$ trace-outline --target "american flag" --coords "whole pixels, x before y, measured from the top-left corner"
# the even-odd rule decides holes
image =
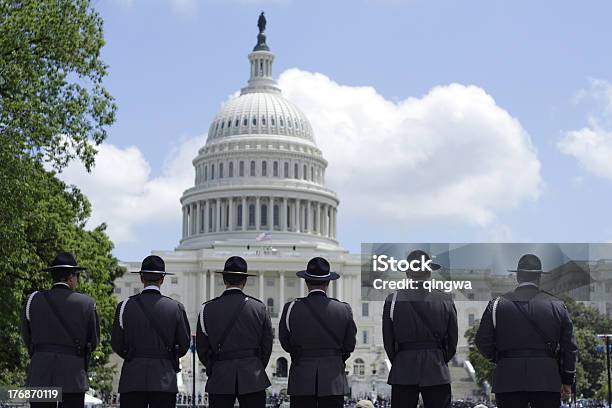
[[[265,231],[256,236],[256,241],[263,241],[270,240],[272,239],[272,235],[270,231]]]

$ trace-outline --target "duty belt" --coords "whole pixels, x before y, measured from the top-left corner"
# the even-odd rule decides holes
[[[33,345],[33,352],[49,352],[62,354],[78,356],[82,356],[76,348],[75,346],[62,345],[50,344],[37,344]]]
[[[516,350],[511,350],[499,351],[498,356],[499,359],[508,358],[516,358],[537,357],[544,357],[553,358],[549,353],[544,350],[536,349],[518,349]]]
[[[432,341],[407,341],[398,343],[398,347],[399,351],[414,350],[433,350],[441,348],[438,342]]]
[[[322,348],[318,349],[302,349],[299,353],[300,357],[325,357],[340,356],[342,355],[342,351],[338,349],[328,348]]]
[[[246,358],[251,357],[256,357],[259,355],[257,349],[246,349],[244,350],[240,350],[224,352],[220,352],[216,354],[215,359],[216,361],[231,360]]]

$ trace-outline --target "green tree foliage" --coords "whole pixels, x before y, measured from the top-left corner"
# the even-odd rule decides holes
[[[82,161],[88,170],[94,165],[95,147],[105,139],[107,128],[114,120],[116,105],[102,83],[107,68],[100,58],[100,50],[103,45],[102,20],[87,0],[0,0],[0,192],[0,311],[0,384],[22,385],[29,359],[19,336],[20,313],[25,297],[33,290],[50,286],[50,276],[40,270],[49,263],[59,249],[73,252],[81,264],[88,268],[80,280],[78,290],[95,297],[102,324],[102,344],[93,356],[90,375],[93,388],[103,393],[110,391],[110,379],[107,365],[110,352],[109,337],[115,303],[113,280],[124,272],[111,253],[113,245],[106,234],[104,224],[90,230],[84,228],[91,211],[89,202],[77,188],[66,185],[57,178],[55,171],[59,171],[74,159]]]
[[[600,313],[595,309],[584,304],[565,297],[564,301],[573,321],[574,333],[578,346],[576,382],[578,394],[586,398],[596,397],[604,392],[606,385],[605,374],[606,366],[604,353],[596,353],[597,345],[601,345],[602,341],[595,336],[599,333],[610,333],[612,329],[612,320]],[[465,335],[470,349],[468,357],[476,372],[477,381],[481,385],[485,380],[491,383],[492,376],[495,365],[483,357],[478,351],[475,345],[475,337],[478,327],[478,321],[474,326],[466,331]]]

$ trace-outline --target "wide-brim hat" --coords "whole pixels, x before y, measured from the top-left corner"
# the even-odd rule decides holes
[[[547,274],[551,272],[543,271],[541,261],[536,255],[532,254],[524,254],[519,260],[518,264],[517,269],[507,271],[512,272],[526,272]]]
[[[409,262],[416,260],[422,263],[428,262],[429,267],[433,270],[437,270],[441,268],[441,265],[433,262],[431,256],[426,252],[422,250],[412,250],[408,255],[406,259]],[[426,271],[421,272],[415,271],[411,271],[411,273],[425,273]]]
[[[147,273],[165,275],[171,275],[175,274],[165,271],[165,263],[161,257],[154,255],[150,255],[145,258],[142,262],[140,271],[130,272],[139,274],[143,273]]]
[[[60,251],[56,256],[49,267],[43,269],[43,271],[53,271],[62,270],[76,272],[81,271],[86,269],[86,268],[78,266],[75,258],[73,254],[66,252]]]
[[[254,274],[249,274],[248,271],[247,263],[242,257],[236,256],[232,256],[226,260],[224,265],[224,269],[220,271],[216,271],[216,273],[225,274],[239,275],[246,276],[257,276]]]
[[[321,257],[315,257],[308,262],[306,270],[296,272],[296,275],[301,278],[308,280],[319,281],[323,282],[324,281],[336,280],[341,276],[335,272],[330,272],[330,266],[327,260]]]

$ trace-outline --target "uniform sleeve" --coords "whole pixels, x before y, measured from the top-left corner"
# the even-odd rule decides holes
[[[352,310],[349,304],[346,304],[347,311],[348,315],[348,322],[343,341],[343,352],[350,354],[354,351],[356,344],[356,338],[357,328],[353,317]],[[349,357],[347,355],[345,359]]]
[[[383,342],[386,353],[390,361],[393,362],[396,353],[395,348],[395,341],[396,341],[393,328],[393,323],[390,317],[391,301],[389,297],[385,301],[383,309],[382,320]]]
[[[290,332],[286,324],[287,314],[288,308],[291,303],[286,303],[283,308],[283,309],[279,323],[279,340],[283,349],[290,354],[292,351],[290,340]]]
[[[178,323],[176,327],[175,334],[174,344],[178,345],[178,353],[177,357],[182,357],[189,351],[189,347],[191,343],[191,335],[189,321],[188,321],[184,307],[181,303],[178,303],[179,308],[178,317]]]
[[[116,308],[111,335],[111,346],[114,352],[124,359],[126,358],[126,354],[124,344],[125,339],[124,338],[125,334],[123,328],[121,328],[119,320],[120,310],[123,302],[120,302]]]
[[[205,367],[209,362],[209,351],[211,348],[211,346],[208,335],[203,331],[202,323],[203,319],[203,314],[204,310],[203,308],[198,316],[196,331],[196,349],[199,359]]]
[[[21,336],[24,343],[26,347],[27,347],[29,351],[31,347],[31,340],[30,323],[27,318],[26,315],[26,311],[27,303],[25,303],[22,310],[21,315]]]
[[[272,351],[273,341],[273,337],[271,319],[267,309],[263,306],[264,320],[262,338],[260,346],[262,364],[265,368],[269,361]]]
[[[95,302],[92,302],[89,313],[89,321],[88,334],[89,336],[88,341],[91,345],[91,350],[92,352],[96,349],[99,344],[100,340],[100,323],[99,316],[97,312]]]
[[[456,353],[457,346],[458,340],[458,334],[457,311],[454,303],[451,299],[450,304],[450,316],[448,321],[447,332],[448,337],[447,352],[447,362],[451,360]]]
[[[483,313],[475,339],[476,346],[482,355],[491,361],[495,361],[496,357],[495,330],[493,323],[492,313],[493,313],[493,301],[489,301],[487,307]]]
[[[573,324],[565,305],[563,305],[563,309],[560,343],[560,350],[563,367],[563,371],[561,374],[563,384],[571,385],[575,382],[576,364],[576,356],[578,348],[573,332]]]

